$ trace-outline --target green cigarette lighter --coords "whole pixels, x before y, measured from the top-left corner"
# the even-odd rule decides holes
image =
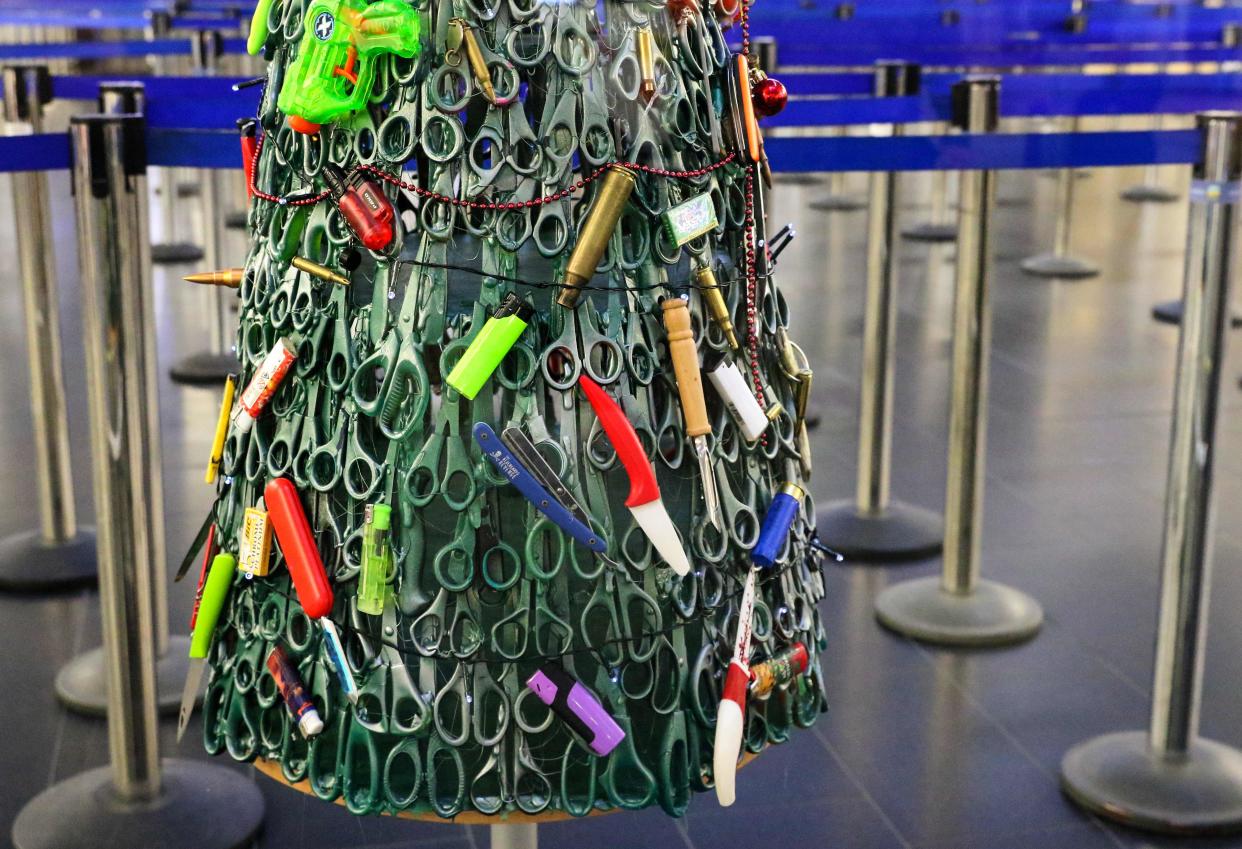
[[[533,313],[533,307],[522,301],[515,293],[509,293],[461,357],[447,378],[447,383],[468,399],[473,400],[482,387],[526,328]]]
[[[385,601],[391,563],[391,549],[389,543],[391,508],[385,504],[366,505],[363,534],[363,546],[358,587],[357,610],[372,615],[382,615]]]

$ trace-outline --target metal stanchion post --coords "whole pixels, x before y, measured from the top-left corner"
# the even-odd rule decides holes
[[[41,172],[16,172],[11,175],[14,206],[22,212],[14,220],[23,298],[34,437],[35,483],[40,527],[0,539],[0,590],[38,592],[91,586],[97,581],[94,531],[77,527],[60,340],[60,325],[47,177]],[[51,79],[46,67],[25,66],[3,68],[4,118],[9,132],[41,133],[44,104],[51,98]]]
[[[170,637],[167,604],[166,554],[162,520],[162,507],[158,471],[159,458],[156,451],[154,485],[148,489],[149,515],[159,517],[146,537],[151,546],[149,560],[154,566],[151,577],[153,637],[156,657],[156,697],[158,710],[167,714],[175,713],[179,705],[181,684],[187,672],[189,641],[185,636]],[[106,657],[103,648],[96,648],[77,656],[60,670],[55,681],[56,696],[69,708],[93,716],[103,716],[109,708]],[[145,107],[145,88],[140,82],[102,83],[99,88],[99,105],[101,113],[115,115],[141,115]]]
[[[263,801],[255,785],[233,769],[206,763],[160,759],[155,702],[155,653],[152,575],[163,563],[151,563],[153,533],[158,535],[159,461],[152,306],[146,235],[145,159],[142,116],[97,115],[73,119],[70,126],[84,320],[95,500],[99,523],[100,598],[108,673],[110,766],[87,771],[46,789],[21,810],[12,828],[16,849],[103,849],[140,846],[149,849],[226,849],[250,844],[262,821]]]
[[[222,384],[228,375],[240,371],[240,362],[232,349],[233,325],[231,306],[235,299],[235,293],[225,287],[202,287],[198,294],[205,299],[206,314],[210,323],[207,350],[190,354],[173,364],[169,374],[175,382],[198,385]],[[214,169],[205,169],[200,174],[200,196],[206,267],[214,270],[222,267],[222,222],[218,205],[220,173]],[[218,31],[198,31],[193,42],[193,54],[197,73],[206,76],[214,75],[223,50],[223,41]]]
[[[896,583],[880,594],[876,601],[877,618],[886,627],[917,640],[950,645],[991,646],[1015,642],[1035,635],[1042,622],[1042,612],[1037,602],[1010,587],[979,579],[990,338],[989,272],[991,243],[989,226],[994,204],[994,173],[990,171],[962,171],[960,178],[956,278],[944,546],[942,576]],[[999,79],[994,77],[969,77],[953,86],[954,123],[968,133],[994,132],[997,127]]]
[[[897,262],[898,174],[878,172],[871,174],[868,207],[867,254],[862,366],[859,409],[858,474],[855,498],[830,503],[819,511],[818,534],[827,544],[848,557],[874,561],[890,561],[931,556],[940,549],[942,532],[940,517],[929,511],[890,498],[893,386],[897,304]],[[899,96],[917,93],[919,86],[919,67],[903,63],[885,62],[876,66],[876,96]],[[892,134],[900,133],[900,127],[892,127]]]
[[[852,195],[847,194],[845,188],[845,174],[841,172],[832,172],[829,178],[826,195],[811,201],[808,205],[811,209],[827,212],[852,212],[861,210],[866,207],[866,201]],[[842,127],[834,130],[831,134],[837,136],[847,136],[847,128]]]
[[[1160,175],[1158,166],[1151,164],[1144,167],[1142,182],[1123,191],[1120,195],[1122,199],[1133,202],[1141,202],[1169,203],[1177,200],[1179,196],[1177,192],[1160,185]],[[1164,128],[1164,116],[1159,114],[1155,116],[1153,129],[1158,131]],[[1167,73],[1167,67],[1162,65],[1157,68],[1159,73],[1163,74]]]
[[[489,827],[490,849],[537,849],[538,845],[537,825],[533,823],[515,823],[511,824],[493,825]]]
[[[1070,254],[1070,245],[1072,233],[1072,215],[1076,174],[1074,168],[1062,168],[1056,172],[1056,199],[1057,215],[1055,223],[1054,245],[1051,253],[1044,253],[1022,260],[1019,267],[1026,273],[1037,277],[1068,279],[1084,279],[1098,275],[1101,271],[1095,264]],[[1069,131],[1076,134],[1079,130],[1079,118],[1073,117],[1070,122]]]
[[[948,212],[948,188],[949,172],[942,170],[931,172],[931,215],[929,221],[904,229],[901,235],[906,239],[923,242],[952,242],[956,237],[956,226]]]
[[[1148,730],[1106,734],[1072,748],[1062,760],[1062,786],[1073,800],[1097,814],[1134,827],[1169,833],[1203,833],[1242,829],[1242,751],[1198,736],[1213,521],[1212,480],[1225,360],[1230,287],[1235,268],[1239,180],[1242,176],[1242,113],[1207,113],[1198,117],[1204,147],[1192,184],[1184,279],[1185,318],[1181,327],[1167,484],[1150,726]]]
[[[160,200],[161,243],[152,245],[150,252],[152,261],[157,264],[184,264],[199,261],[203,256],[203,249],[197,245],[176,240],[177,222],[177,188],[176,169],[162,166],[158,169],[159,183],[155,191]],[[171,13],[166,10],[155,10],[147,12],[146,40],[167,39],[172,29]],[[151,58],[152,69],[157,76],[168,75],[168,56],[155,56]]]

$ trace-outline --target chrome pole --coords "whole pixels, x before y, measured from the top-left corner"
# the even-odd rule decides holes
[[[1062,761],[1062,782],[1071,798],[1091,811],[1133,827],[1182,834],[1242,830],[1242,751],[1198,736],[1212,551],[1212,486],[1226,353],[1231,281],[1236,269],[1237,208],[1242,170],[1242,113],[1208,113],[1197,116],[1203,147],[1192,185],[1183,288],[1184,314],[1180,332],[1167,481],[1150,723],[1148,730],[1105,734],[1071,749]]]
[[[848,557],[874,561],[900,560],[931,556],[940,548],[942,530],[939,517],[930,511],[890,500],[894,356],[897,328],[898,177],[892,172],[874,172],[869,177],[866,278],[863,335],[863,352],[859,399],[858,469],[854,499],[832,502],[819,511],[818,533],[825,542]],[[921,73],[916,64],[886,61],[876,64],[874,92],[881,97],[906,96],[918,93]],[[902,128],[892,125],[876,131],[898,136]]]
[[[156,704],[159,712],[172,713],[179,707],[181,685],[188,667],[188,636],[170,637],[167,596],[166,549],[162,520],[155,523],[149,535],[151,572],[153,638],[156,657]],[[107,659],[102,649],[96,648],[78,655],[60,670],[54,683],[57,698],[72,710],[92,716],[104,716],[109,709],[107,672]],[[98,98],[99,112],[110,115],[143,115],[145,108],[145,87],[139,82],[100,83]],[[149,514],[162,517],[163,502],[160,483],[149,490]],[[160,468],[158,455],[155,459],[155,469]]]
[[[989,291],[991,254],[990,220],[995,203],[995,174],[991,171],[963,171],[960,176],[949,435],[942,576],[906,581],[889,587],[876,598],[876,616],[884,626],[915,639],[947,645],[991,646],[1016,642],[1034,636],[1043,621],[1040,606],[1026,595],[1003,585],[979,580],[991,324]],[[967,134],[995,132],[998,121],[999,77],[968,77],[953,86],[954,123]]]
[[[1071,255],[1072,217],[1074,202],[1074,186],[1077,176],[1074,168],[1068,167],[1057,170],[1054,203],[1057,210],[1052,251],[1021,260],[1020,267],[1023,272],[1036,277],[1067,279],[1083,279],[1096,276],[1100,273],[1098,266],[1088,261]],[[1075,116],[1069,119],[1068,131],[1073,135],[1080,131],[1079,118]]]
[[[15,172],[10,176],[15,209],[16,249],[21,278],[34,441],[35,489],[40,527],[0,539],[0,589],[11,591],[47,591],[92,586],[96,580],[95,538],[92,530],[77,528],[60,336],[60,319],[47,178],[42,172]],[[46,66],[12,66],[3,68],[3,114],[8,133],[35,134],[43,131],[43,108],[51,97],[51,78]]]
[[[190,354],[173,364],[169,374],[175,382],[199,385],[221,384],[227,376],[240,370],[240,362],[231,349],[232,329],[234,322],[230,307],[235,294],[224,287],[200,287],[209,322],[207,350]],[[199,172],[200,207],[204,237],[204,261],[208,269],[222,268],[222,224],[218,204],[219,194],[217,169],[204,169]],[[192,52],[196,73],[202,76],[214,76],[217,72],[224,42],[218,31],[203,30],[196,33]]]
[[[144,121],[141,115],[80,116],[70,120],[79,266],[81,275],[95,501],[99,522],[100,595],[109,684],[109,766],[84,772],[45,790],[20,810],[11,832],[16,849],[98,849],[102,847],[141,846],[151,849],[226,849],[250,845],[262,821],[263,799],[253,783],[226,767],[187,761],[160,761],[155,696],[156,681],[151,574],[152,534],[159,534],[163,518],[151,506],[161,504],[154,328],[147,235]]]
[[[931,204],[930,220],[909,227],[902,231],[903,238],[914,241],[935,243],[952,242],[956,237],[956,224],[948,214],[949,172],[941,170],[931,172],[930,198]],[[935,123],[932,131],[943,133],[948,130],[943,124]]]
[[[1175,201],[1179,198],[1177,192],[1160,185],[1160,169],[1154,164],[1150,164],[1144,167],[1142,182],[1127,189],[1121,193],[1121,197],[1125,200],[1133,202],[1144,202],[1167,203]],[[1158,114],[1154,117],[1153,129],[1158,131],[1163,129],[1165,122],[1164,114]],[[1166,65],[1159,65],[1156,71],[1160,74],[1168,74],[1168,69]]]
[[[537,825],[533,823],[512,823],[508,824],[491,825],[489,829],[490,841],[490,849],[537,849],[538,845]]]
[[[159,167],[159,185],[156,193],[160,196],[161,243],[153,245],[151,251],[152,261],[157,264],[184,264],[198,261],[203,258],[204,252],[198,245],[177,241],[178,174],[176,169],[170,166]],[[148,20],[145,35],[147,41],[168,39],[172,33],[172,21],[171,12],[167,10],[153,10],[147,12]],[[153,73],[157,76],[169,76],[176,72],[176,58],[163,55],[154,55],[149,58]]]

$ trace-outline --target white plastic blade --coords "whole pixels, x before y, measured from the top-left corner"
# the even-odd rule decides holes
[[[629,508],[635,519],[652,543],[660,557],[681,577],[690,572],[690,565],[679,537],[661,500],[656,500],[634,507]]]

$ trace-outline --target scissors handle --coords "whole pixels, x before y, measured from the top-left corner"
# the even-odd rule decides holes
[[[540,512],[574,539],[593,551],[601,553],[607,549],[606,542],[589,527],[574,517],[565,506],[551,496],[503,443],[490,426],[483,422],[474,424],[473,434],[487,458],[535,507]]]

